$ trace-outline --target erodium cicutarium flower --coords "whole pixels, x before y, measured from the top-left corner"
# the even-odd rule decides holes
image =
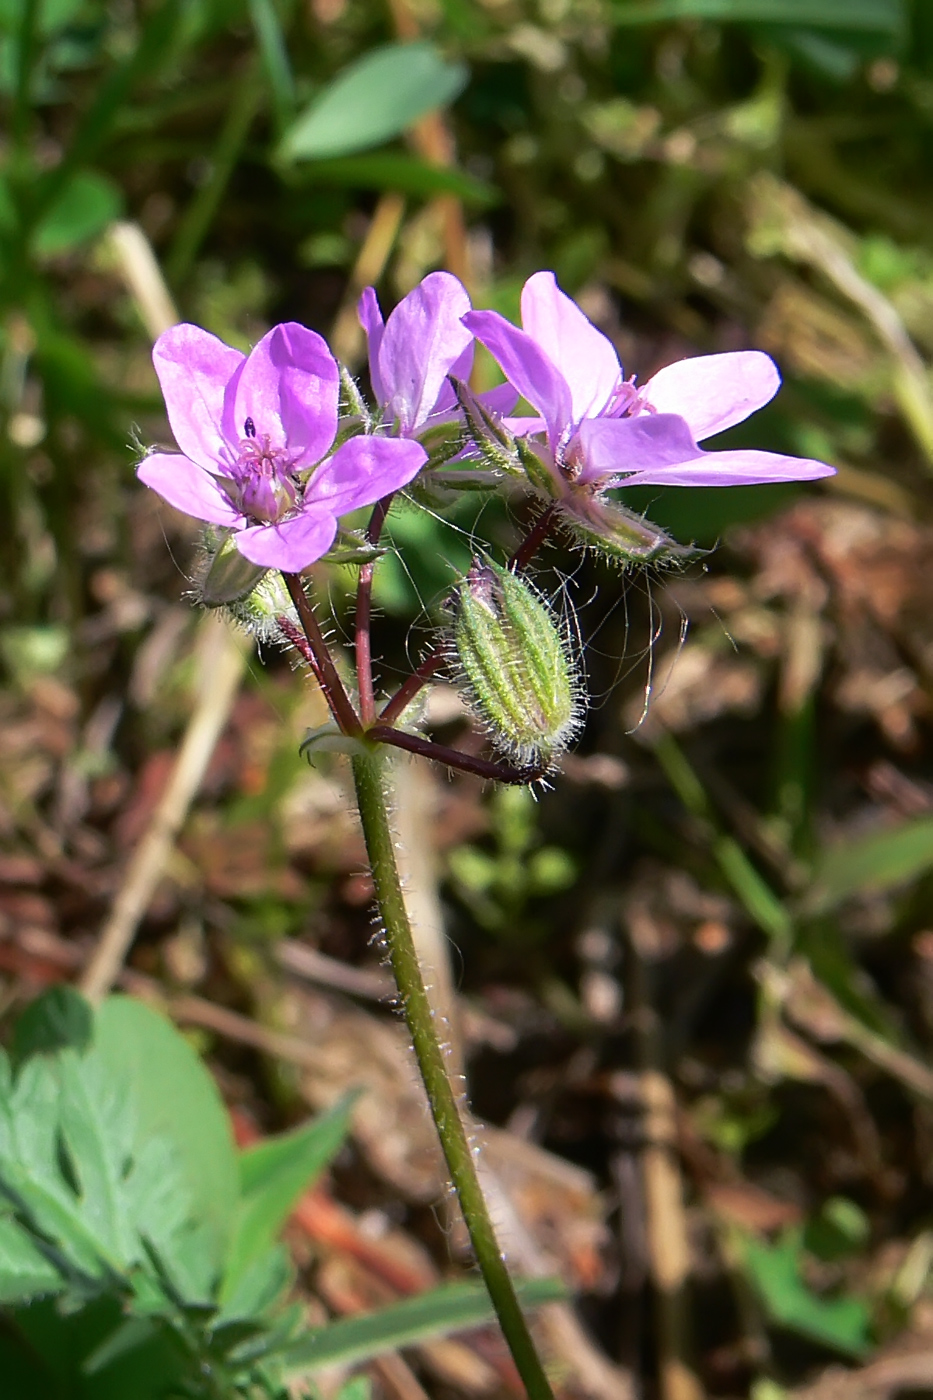
[[[368,341],[370,381],[387,430],[411,438],[432,423],[455,414],[458,406],[451,379],[468,381],[473,363],[474,337],[462,321],[471,308],[469,294],[457,278],[446,272],[433,272],[403,298],[384,322],[374,288],[365,288],[357,310]],[[498,413],[507,413],[514,407],[518,393],[507,384],[480,397],[485,406]]]
[[[370,435],[353,436],[330,455],[338,424],[339,369],[323,338],[297,323],[284,323],[267,332],[247,357],[197,326],[180,323],[159,337],[152,355],[179,453],[151,451],[138,466],[138,477],[184,513],[233,531],[235,546],[252,564],[293,572],[301,570],[328,551],[335,537],[339,518],[409,484],[426,461],[425,451],[414,441]]]
[[[521,301],[523,329],[518,329],[493,310],[466,313],[464,323],[496,358],[509,381],[541,416],[508,421],[512,433],[526,436],[552,477],[554,495],[571,510],[583,508],[586,497],[609,488],[639,485],[674,486],[717,486],[811,480],[833,474],[834,469],[822,462],[747,448],[704,452],[698,443],[740,422],[772,399],[780,385],[780,374],[770,357],[760,351],[739,351],[685,359],[661,369],[643,387],[625,377],[613,345],[558,287],[553,272],[535,273],[524,285]]]

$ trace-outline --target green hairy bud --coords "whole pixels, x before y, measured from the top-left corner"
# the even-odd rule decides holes
[[[562,521],[568,525],[579,542],[619,565],[661,563],[691,556],[696,552],[692,547],[679,545],[665,531],[638,514],[603,496],[579,493],[560,502],[558,507]]]
[[[551,766],[576,733],[582,720],[582,686],[567,638],[544,601],[529,584],[510,571],[489,561],[475,561],[450,602],[454,614],[453,639],[463,676],[474,706],[485,722],[494,745],[521,767],[544,769]]]
[[[209,526],[204,532],[202,540],[203,553],[196,571],[192,597],[209,609],[222,608],[238,623],[261,640],[273,637],[278,633],[278,617],[293,615],[292,604],[279,572],[251,564],[235,547],[233,532]]]

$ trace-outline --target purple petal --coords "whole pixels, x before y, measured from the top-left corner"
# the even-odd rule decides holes
[[[351,438],[338,449],[332,457],[313,474],[306,490],[305,504],[315,507],[319,504],[339,516],[373,503],[408,484],[427,461],[427,454],[421,444],[409,439],[394,439],[365,435]]]
[[[529,335],[513,326],[495,311],[475,311],[464,317],[464,322],[497,361],[510,383],[544,418],[552,446],[556,446],[572,420],[572,404],[569,386],[547,356]]]
[[[240,552],[254,564],[294,573],[302,570],[326,553],[337,533],[337,520],[326,508],[315,511],[307,511],[292,519],[273,525],[254,526],[240,532],[236,537],[235,543]]]
[[[210,474],[185,456],[155,452],[146,456],[137,468],[137,474],[140,480],[159,494],[173,507],[195,518],[216,524],[230,526],[242,521],[242,515],[234,509],[227,497]]]
[[[373,394],[377,402],[381,405],[385,402],[386,395],[378,367],[378,357],[385,327],[377,295],[373,287],[366,287],[362,293],[358,303],[358,317],[367,338],[370,380]]]
[[[247,435],[246,422],[251,419],[255,434],[260,441],[268,435],[270,447],[285,450],[297,468],[313,466],[327,452],[336,434],[339,390],[339,368],[322,337],[296,322],[278,325],[265,335],[253,349],[237,379],[231,385],[226,397],[223,428],[229,443],[234,447]]]
[[[216,337],[194,325],[183,323],[170,328],[157,338],[153,351],[153,361],[165,401],[168,416],[176,441],[184,454],[201,467],[215,470],[229,459],[221,436],[225,388],[245,359],[242,353],[226,345]]]
[[[587,417],[596,416],[607,408],[623,376],[617,353],[611,342],[589,320],[575,303],[559,289],[553,272],[543,271],[533,275],[524,285],[521,302],[523,328],[540,347],[560,372],[570,389],[573,419],[578,423]]]
[[[678,414],[687,421],[695,438],[700,441],[742,421],[771,400],[780,386],[781,380],[776,366],[769,356],[759,351],[740,351],[684,359],[660,370],[643,388],[644,399],[661,414]]]
[[[506,382],[478,395],[479,401],[488,412],[503,417],[512,413],[518,401],[518,393],[512,384]]]
[[[699,452],[695,458],[670,467],[660,467],[639,473],[620,482],[618,486],[643,485],[699,487],[717,487],[815,480],[835,474],[835,468],[819,461],[756,450],[732,450],[717,452]]]
[[[470,300],[461,283],[449,273],[437,272],[429,275],[399,303],[388,318],[378,356],[378,369],[390,418],[398,420],[403,433],[414,433],[431,414],[451,369],[471,343],[471,336],[460,319],[470,310]]]
[[[472,336],[468,345],[451,367],[436,399],[432,416],[457,413],[458,407],[457,397],[449,379],[454,378],[468,384],[472,371],[474,352],[474,342]]]
[[[686,422],[678,415],[645,415],[625,419],[600,418],[587,420],[581,424],[576,440],[582,448],[582,470],[578,480],[582,483],[629,473],[642,473],[676,466],[701,455],[701,451],[694,440]],[[573,460],[575,443],[569,455]]]

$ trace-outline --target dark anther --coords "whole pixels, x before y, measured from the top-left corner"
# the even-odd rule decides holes
[[[256,430],[255,425],[251,417],[247,417],[244,424],[244,435],[248,438],[256,438]]]

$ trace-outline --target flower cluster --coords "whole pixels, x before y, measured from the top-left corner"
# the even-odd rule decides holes
[[[179,452],[150,451],[139,466],[138,475],[175,507],[226,531],[240,555],[257,567],[298,573],[331,549],[342,517],[390,496],[451,457],[499,462],[523,473],[531,488],[548,497],[584,540],[627,558],[649,557],[670,541],[607,493],[630,486],[715,486],[817,479],[833,472],[825,463],[751,449],[703,450],[698,444],[743,420],[774,397],[781,380],[770,357],[752,350],[683,359],[660,370],[642,386],[625,376],[614,347],[545,271],[532,275],[523,288],[521,330],[492,310],[474,310],[459,280],[440,271],[427,276],[384,321],[374,289],[364,291],[358,312],[367,337],[375,413],[339,420],[340,370],[323,337],[296,323],[277,325],[246,356],[194,325],[177,325],[159,337],[153,356]],[[481,342],[499,363],[507,382],[474,401],[467,388],[475,341]],[[513,417],[519,397],[533,412]]]
[[[520,571],[558,519],[585,545],[628,564],[684,552],[661,530],[624,504],[629,486],[710,486],[812,480],[833,472],[825,463],[749,449],[703,450],[700,443],[744,420],[774,396],[781,380],[769,356],[750,350],[680,360],[640,384],[625,375],[613,345],[558,287],[553,272],[538,272],[524,285],[521,329],[491,310],[476,310],[456,277],[435,271],[384,318],[373,288],[363,292],[358,311],[368,343],[371,408],[318,334],[294,322],[273,327],[247,356],[194,325],[176,325],[157,340],[153,358],[179,451],[150,450],[138,467],[138,476],[174,506],[205,522],[205,559],[196,593],[207,607],[226,607],[257,635],[279,637],[298,649],[320,682],[339,732],[355,744],[365,735],[486,776],[526,782],[548,770],[582,721],[584,693],[578,658],[565,629]],[[420,491],[526,489],[544,502],[533,529],[507,568],[479,558],[451,596],[451,627],[379,712],[372,666],[371,590],[380,532],[393,495],[407,488]],[[358,702],[347,691],[297,574],[330,552],[342,529],[339,557],[360,565],[354,628]],[[432,675],[452,668],[503,760],[499,765],[436,745],[402,727],[414,696]],[[469,386],[476,341],[485,346],[503,370],[504,384],[478,395]],[[375,507],[365,536],[349,532],[340,521],[366,505]]]

